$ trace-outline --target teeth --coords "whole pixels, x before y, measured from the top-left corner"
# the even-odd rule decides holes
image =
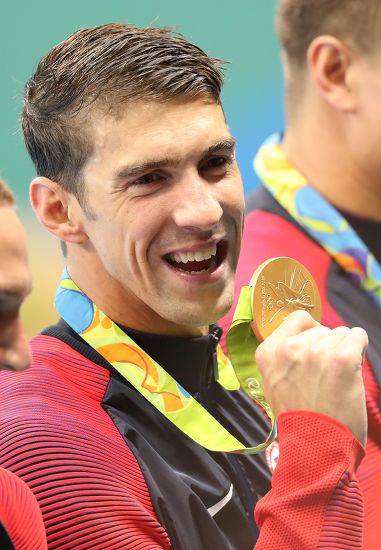
[[[216,255],[217,250],[217,246],[213,245],[210,249],[202,251],[190,252],[180,252],[174,253],[169,255],[169,259],[177,263],[198,262],[210,259],[211,258]]]
[[[196,271],[192,270],[193,271],[188,271],[181,269],[178,270],[184,273],[193,275],[197,275],[205,273],[209,271],[209,269],[204,269]]]
[[[185,263],[191,261],[191,262],[195,261],[195,254],[193,252],[190,252],[182,254],[183,262]]]
[[[200,261],[205,260],[210,258],[212,254],[207,253],[206,257],[205,258],[205,253],[199,251],[195,253],[194,256],[195,261]]]
[[[189,273],[192,275],[197,275],[208,272],[208,269],[202,269],[204,270],[196,271],[190,271]]]

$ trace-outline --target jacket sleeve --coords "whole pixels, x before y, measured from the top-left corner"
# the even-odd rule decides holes
[[[255,510],[255,518],[260,530],[260,535],[254,550],[312,550],[333,548],[343,550],[362,549],[363,523],[363,508],[362,495],[356,476],[356,471],[365,453],[364,449],[347,427],[328,416],[308,411],[291,411],[280,415],[278,423],[279,431],[279,460],[273,475],[272,488],[258,503]]]
[[[0,468],[0,548],[4,549],[25,550],[47,550],[47,545],[44,527],[42,517],[38,503],[32,492],[26,484],[14,474],[6,469]]]

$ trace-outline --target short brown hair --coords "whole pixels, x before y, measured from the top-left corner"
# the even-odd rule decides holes
[[[361,51],[366,52],[372,50],[380,39],[381,7],[381,0],[279,0],[276,22],[277,31],[284,51],[291,65],[301,67],[305,64],[307,51],[310,44],[318,35],[329,34],[346,41]]]
[[[25,142],[38,174],[56,181],[79,198],[83,197],[83,186],[80,181],[81,171],[92,152],[93,144],[85,123],[91,109],[99,108],[111,112],[127,102],[142,100],[163,102],[182,96],[190,98],[209,97],[219,102],[223,78],[222,69],[223,61],[210,57],[198,47],[190,43],[183,37],[166,28],[139,28],[126,24],[108,24],[80,30],[52,49],[39,63],[35,73],[26,85],[22,124]]]
[[[13,206],[15,205],[15,201],[14,196],[11,190],[5,182],[5,181],[0,178],[0,207],[5,206]]]

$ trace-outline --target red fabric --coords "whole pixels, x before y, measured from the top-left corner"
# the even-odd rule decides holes
[[[363,372],[367,398],[368,424],[368,438],[365,457],[358,470],[358,476],[363,494],[365,511],[364,534],[364,550],[373,550],[381,548],[381,507],[380,503],[381,487],[381,415],[379,405],[380,400],[379,393],[379,388],[373,374],[368,361],[366,360],[364,365]]]
[[[326,289],[326,282],[331,259],[329,255],[296,227],[276,214],[258,210],[250,213],[246,218],[245,227],[240,258],[236,278],[236,302],[238,298],[238,289],[248,284],[253,273],[260,264],[271,257],[286,256],[292,257],[304,264],[311,273],[318,286],[322,302],[322,323],[331,328],[345,324],[344,320],[335,311],[328,300]],[[360,466],[357,474],[363,495],[365,515],[364,520],[364,550],[374,550],[381,547],[381,508],[380,504],[381,484],[381,434],[380,391],[371,369],[369,362],[365,359],[363,373],[367,399],[368,423],[368,439],[365,457]],[[224,335],[230,326],[235,304],[230,311],[220,323],[224,330]]]
[[[363,448],[346,427],[327,416],[307,411],[291,411],[279,416],[279,439],[280,451],[278,464],[273,475],[273,486],[269,493],[257,504],[255,512],[256,520],[260,528],[260,536],[254,550],[313,550],[327,548],[338,548],[344,550],[362,549],[363,512],[361,494],[357,487],[356,470],[364,454]],[[337,505],[340,497],[346,499],[345,505]],[[339,517],[335,519],[335,511],[339,513]],[[327,544],[328,532],[331,538]]]
[[[32,492],[25,483],[11,472],[0,468],[0,521],[5,528],[14,546],[15,550],[46,550],[47,546],[44,527],[40,510],[36,500]]]
[[[353,502],[362,502],[362,496],[358,481],[351,478],[349,473],[345,473],[337,486],[327,507],[325,517],[324,524],[320,536],[318,550],[335,546],[335,548],[343,550],[347,548],[358,549],[362,549],[363,533],[363,505],[355,506]],[[336,533],[339,533],[341,540],[337,540]]]
[[[133,453],[126,445],[114,424],[100,405],[109,380],[109,372],[83,357],[64,343],[50,336],[39,336],[32,341],[34,364],[26,372],[14,374],[2,372],[0,390],[0,452],[3,466],[14,472],[26,481],[38,500],[44,520],[49,548],[85,550],[168,549],[170,544],[167,534],[156,518],[144,477]]]
[[[49,548],[85,550],[133,549],[150,550],[171,548],[168,536],[155,515],[145,481],[136,459],[101,406],[101,401],[109,380],[108,371],[86,359],[62,342],[48,336],[39,336],[33,341],[34,365],[26,372],[17,374],[3,373],[0,388],[0,451],[3,465],[22,477],[34,492],[42,512]],[[330,520],[329,509],[335,505],[337,492],[350,483],[356,482],[354,469],[361,456],[361,449],[348,430],[328,417],[311,413],[290,412],[279,418],[280,446],[280,459],[274,474],[273,489],[256,507],[256,519],[262,531],[255,550],[314,550]],[[31,550],[28,546],[21,546],[16,550]],[[356,507],[361,509],[361,503],[356,500]],[[42,550],[44,546],[39,545],[34,550]]]

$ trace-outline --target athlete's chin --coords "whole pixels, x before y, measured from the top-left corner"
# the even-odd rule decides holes
[[[232,291],[221,296],[215,296],[212,300],[207,299],[191,304],[190,303],[188,308],[184,303],[179,303],[175,316],[178,324],[191,327],[204,327],[209,326],[219,321],[229,310],[233,302],[233,293]]]

